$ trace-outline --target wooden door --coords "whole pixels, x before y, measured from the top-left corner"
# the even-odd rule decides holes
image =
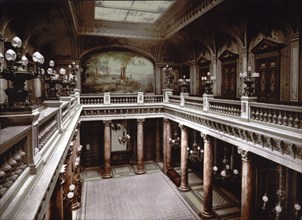
[[[261,59],[256,60],[256,71],[259,72],[260,77],[256,80],[256,94],[258,98],[259,101],[264,102],[275,102],[279,101],[280,97],[280,79],[279,62],[279,58],[277,57],[271,57],[267,58]]]
[[[236,63],[234,62],[230,63],[226,63],[222,64],[222,75],[221,92],[222,98],[233,99],[237,98],[236,97],[236,90],[237,86],[236,79],[236,72],[237,74],[236,67]]]

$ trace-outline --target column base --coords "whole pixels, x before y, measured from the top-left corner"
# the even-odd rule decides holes
[[[78,202],[74,203],[72,203],[72,210],[75,210],[80,208],[80,203]]]
[[[187,186],[183,187],[185,186],[180,186],[179,189],[184,192],[189,191],[190,191],[190,188]]]
[[[110,173],[108,174],[104,174],[102,177],[102,178],[107,179],[112,178],[112,174]]]
[[[213,217],[213,213],[211,212],[201,211],[199,214],[200,217],[203,217],[208,218]]]
[[[147,173],[146,172],[146,170],[144,169],[142,170],[137,170],[136,169],[135,174],[139,175]]]

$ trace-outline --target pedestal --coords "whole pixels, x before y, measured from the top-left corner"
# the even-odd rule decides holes
[[[207,112],[207,110],[208,112],[210,107],[209,103],[209,100],[214,98],[214,94],[203,94],[203,111]]]
[[[169,96],[172,95],[173,95],[173,89],[165,89],[161,90],[163,91],[163,101],[164,103],[168,103],[169,101]]]
[[[189,93],[187,93],[181,92],[180,95],[180,106],[185,106],[185,98],[189,96]]]
[[[248,121],[251,117],[251,112],[250,103],[255,102],[256,102],[257,98],[257,97],[242,96],[241,99],[241,118]]]

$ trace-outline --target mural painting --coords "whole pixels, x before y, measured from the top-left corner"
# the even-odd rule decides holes
[[[120,93],[135,93],[139,91],[147,93],[153,93],[154,91],[153,81],[154,75],[154,66],[152,62],[141,56],[129,52],[113,51],[95,54],[84,61],[82,64],[83,71],[81,76],[82,88],[82,93],[101,93],[105,92]]]

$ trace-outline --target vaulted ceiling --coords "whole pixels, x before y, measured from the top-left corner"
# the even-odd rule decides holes
[[[297,19],[299,0],[292,0],[285,9],[286,0],[269,0],[265,2],[258,0],[234,0],[230,1],[222,0],[205,0],[147,1],[117,1],[111,2],[96,0],[85,1],[81,0],[0,0],[0,40],[9,42],[16,34],[23,40],[27,49],[34,48],[46,53],[51,59],[64,60],[78,59],[99,48],[118,47],[126,47],[130,49],[136,49],[148,53],[158,62],[172,62],[183,63],[189,61],[196,60],[201,52],[205,50],[217,50],[224,44],[229,41],[235,40],[244,44],[246,39],[254,36],[245,36],[246,30],[256,35],[258,30],[270,30],[270,26],[283,24],[284,18],[297,23]]]

